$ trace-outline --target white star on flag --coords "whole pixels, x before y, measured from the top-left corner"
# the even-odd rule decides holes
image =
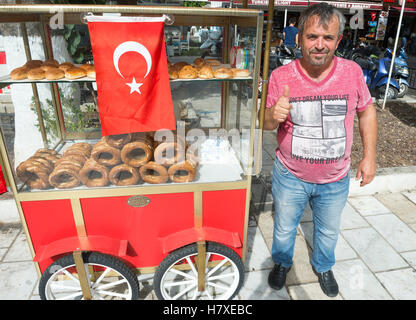
[[[130,94],[132,94],[134,92],[139,92],[137,93],[141,94],[139,87],[143,85],[143,83],[136,83],[136,81],[134,77],[133,78],[133,79],[131,83],[127,83],[125,84],[129,86],[131,90],[130,89]]]

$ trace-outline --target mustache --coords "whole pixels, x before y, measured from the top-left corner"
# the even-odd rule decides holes
[[[329,49],[325,49],[321,50],[312,49],[308,52],[311,53],[329,53],[330,50]]]

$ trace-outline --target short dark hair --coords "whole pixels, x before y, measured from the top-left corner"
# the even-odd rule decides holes
[[[296,18],[295,17],[291,17],[289,20],[289,24],[295,24],[296,22]]]
[[[331,5],[323,2],[308,7],[305,11],[303,11],[300,17],[298,25],[299,33],[303,33],[304,26],[307,20],[311,17],[315,15],[319,17],[320,24],[327,28],[329,23],[334,16],[338,17],[339,25],[339,29],[338,36],[342,35],[345,27],[346,20],[343,14],[337,9]]]

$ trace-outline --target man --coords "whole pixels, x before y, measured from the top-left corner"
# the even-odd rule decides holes
[[[284,45],[285,45],[292,48],[296,48],[298,44],[298,30],[295,26],[296,22],[296,18],[292,17],[289,20],[289,26],[287,26],[283,29],[283,33]]]
[[[313,212],[314,231],[312,265],[324,293],[331,297],[338,295],[338,286],[331,269],[335,262],[334,252],[340,228],[340,217],[348,197],[350,176],[349,175],[354,116],[357,112],[360,133],[363,144],[363,157],[357,168],[356,180],[361,180],[360,185],[364,186],[373,180],[376,170],[376,152],[377,130],[376,112],[360,67],[354,62],[333,56],[342,37],[345,19],[339,11],[324,2],[310,7],[303,13],[299,21],[299,36],[303,57],[273,71],[270,78],[265,114],[264,129],[271,130],[278,128],[277,137],[278,145],[273,173],[272,191],[274,200],[275,216],[272,255],[275,265],[269,276],[269,285],[273,288],[279,290],[285,285],[287,271],[291,268],[297,227],[308,201]]]

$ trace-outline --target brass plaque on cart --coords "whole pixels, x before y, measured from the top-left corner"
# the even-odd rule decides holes
[[[145,196],[139,195],[135,196],[133,196],[128,199],[127,201],[128,205],[132,206],[133,207],[143,207],[147,206],[150,202],[150,199]]]

